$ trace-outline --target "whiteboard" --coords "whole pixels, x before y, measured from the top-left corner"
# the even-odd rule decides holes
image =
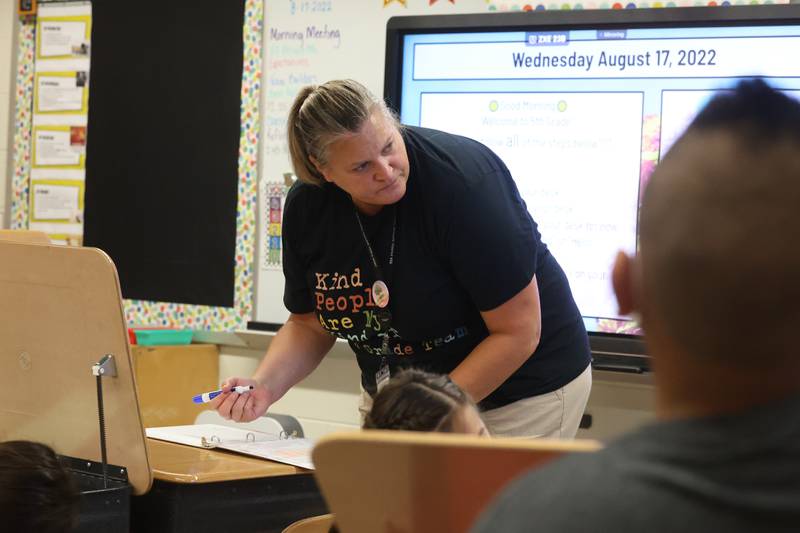
[[[383,85],[386,23],[391,16],[451,14],[487,12],[493,5],[486,0],[265,0],[264,10],[262,82],[260,107],[261,125],[258,247],[256,255],[255,321],[281,324],[290,316],[283,304],[284,281],[278,253],[281,239],[273,233],[279,232],[282,205],[276,192],[284,181],[284,174],[291,173],[285,130],[287,115],[295,94],[305,85],[322,83],[331,79],[353,78],[362,83],[376,95],[383,95]]]

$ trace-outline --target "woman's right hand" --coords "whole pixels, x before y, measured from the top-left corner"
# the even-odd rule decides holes
[[[210,404],[223,418],[239,422],[250,422],[264,415],[269,407],[283,396],[288,389],[310,374],[317,366],[333,345],[335,337],[324,330],[314,312],[303,314],[292,314],[270,342],[268,350],[253,375],[259,379],[247,378],[230,378],[223,383],[221,389],[227,391],[236,386],[254,386],[253,390],[242,394],[225,392],[216,397]]]
[[[235,377],[227,379],[221,386],[221,390],[229,390],[236,386],[254,386],[253,390],[244,393],[224,392],[209,402],[210,407],[215,409],[223,418],[239,422],[250,422],[264,415],[274,401],[268,387],[251,378],[239,378]]]

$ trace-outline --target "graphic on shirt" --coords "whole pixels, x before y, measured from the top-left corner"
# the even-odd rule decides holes
[[[383,355],[382,339],[385,335],[389,340],[388,348],[390,353],[396,356],[408,356],[429,352],[463,338],[470,334],[468,329],[464,324],[443,335],[416,341],[406,340],[392,323],[391,314],[388,308],[381,308],[376,303],[375,290],[384,291],[377,299],[385,298],[388,307],[388,288],[383,282],[368,287],[362,279],[362,269],[356,266],[351,273],[330,272],[315,272],[315,311],[322,327],[330,333],[349,342],[354,350],[376,356]]]

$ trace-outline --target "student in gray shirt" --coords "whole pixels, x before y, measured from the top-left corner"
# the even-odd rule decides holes
[[[720,93],[705,107],[655,170],[644,196],[640,224],[640,251],[635,259],[619,254],[612,277],[622,313],[639,313],[654,364],[658,422],[613,442],[599,453],[571,456],[527,474],[507,488],[473,528],[477,532],[669,532],[800,531],[800,356],[797,345],[800,328],[800,140],[800,104],[757,80],[740,83],[734,92]]]

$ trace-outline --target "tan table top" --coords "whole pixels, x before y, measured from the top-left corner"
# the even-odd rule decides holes
[[[147,438],[147,442],[150,460],[154,479],[177,483],[202,483],[298,474],[310,474],[311,471],[290,465],[242,455],[224,450],[204,449]]]

